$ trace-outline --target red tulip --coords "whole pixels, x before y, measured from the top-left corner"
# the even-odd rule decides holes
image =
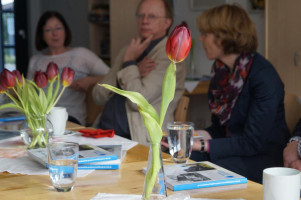
[[[16,79],[13,73],[6,69],[5,69],[1,72],[0,79],[0,80],[2,84],[5,88],[12,88],[14,87],[16,83]]]
[[[43,88],[46,87],[47,83],[47,76],[45,72],[37,71],[36,71],[34,75],[34,81],[39,88]]]
[[[23,81],[21,73],[17,70],[14,70],[13,73],[16,79],[18,80],[19,84],[21,84],[22,86]]]
[[[1,83],[0,81],[0,94],[5,92],[6,90],[6,89]]]
[[[48,81],[50,81],[54,79],[54,77],[56,77],[59,72],[59,70],[57,64],[53,62],[50,62],[47,67],[46,73],[48,78]]]
[[[190,31],[187,27],[187,25],[184,21],[181,25],[176,26],[174,30],[171,33],[168,39],[166,46],[166,52],[170,60],[176,62],[180,62],[184,60],[187,56],[190,50],[192,40]]]
[[[70,86],[73,81],[74,77],[74,70],[72,68],[68,67],[64,67],[61,77],[62,84],[65,88],[66,87]]]

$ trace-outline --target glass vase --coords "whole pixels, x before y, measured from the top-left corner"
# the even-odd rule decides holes
[[[53,131],[53,127],[50,121],[46,119],[46,115],[35,115],[31,114],[33,115],[26,115],[26,120],[23,124],[20,129],[20,133],[23,140],[28,149],[43,148],[45,148],[48,143],[48,139],[50,135],[51,135]]]
[[[142,198],[144,200],[146,200],[165,199],[167,196],[167,192],[165,178],[162,159],[161,152],[161,144],[159,143],[157,144],[151,144],[149,151],[148,160],[146,171],[146,173]]]

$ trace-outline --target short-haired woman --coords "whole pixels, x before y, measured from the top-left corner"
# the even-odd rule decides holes
[[[262,172],[264,168],[275,166],[283,166],[282,157],[282,152],[289,137],[289,131],[285,122],[284,103],[284,86],[279,76],[271,63],[256,51],[258,43],[255,26],[245,10],[238,5],[222,5],[205,11],[197,18],[196,23],[201,34],[199,40],[201,41],[207,57],[210,60],[214,60],[211,73],[212,76],[209,88],[209,105],[212,115],[212,125],[205,130],[200,131],[205,137],[203,139],[195,141],[191,158],[198,161],[205,160],[209,160],[221,166],[245,176],[249,179],[258,182],[262,182]]]

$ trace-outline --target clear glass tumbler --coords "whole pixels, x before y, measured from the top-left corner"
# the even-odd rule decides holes
[[[50,178],[55,189],[60,192],[67,192],[72,190],[76,180],[78,164],[78,158],[79,146],[77,143],[65,142],[50,142],[48,146],[48,165]]]
[[[194,124],[191,122],[168,122],[167,126],[168,132],[168,137],[169,151],[172,158],[175,163],[187,163],[188,160],[191,154],[193,142],[194,128]]]

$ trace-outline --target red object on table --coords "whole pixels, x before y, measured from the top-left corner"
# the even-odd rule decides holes
[[[98,129],[81,129],[77,131],[83,134],[82,135],[82,136],[87,137],[99,138],[106,137],[113,137],[115,133],[116,132],[112,129],[108,130]]]

